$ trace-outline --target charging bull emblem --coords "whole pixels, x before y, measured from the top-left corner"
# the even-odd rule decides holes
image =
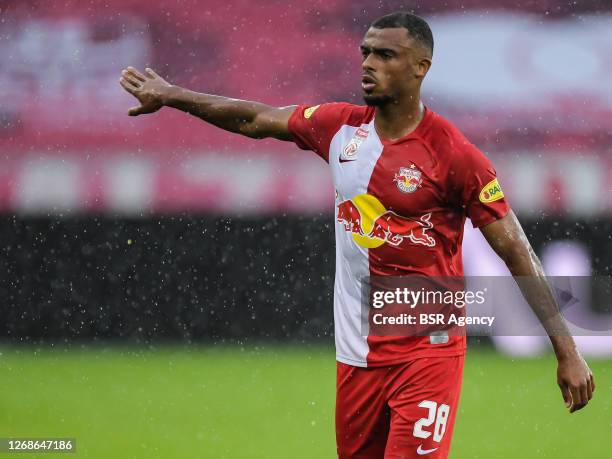
[[[351,199],[340,202],[337,207],[337,222],[342,224],[344,230],[350,234],[358,245],[367,248],[374,248],[386,243],[394,246],[398,246],[406,241],[412,244],[432,247],[436,245],[436,240],[427,232],[433,229],[431,221],[431,213],[424,214],[418,218],[402,216],[392,211],[386,210],[377,198],[368,194],[362,194]]]
[[[426,233],[434,226],[430,223],[431,213],[426,214],[417,219],[403,217],[391,211],[387,211],[386,213],[378,217],[375,221],[372,229],[367,236],[373,238],[377,238],[396,246],[406,239],[414,244],[432,247],[436,244],[435,239]]]

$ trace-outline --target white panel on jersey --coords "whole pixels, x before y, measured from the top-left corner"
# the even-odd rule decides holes
[[[373,121],[358,127],[343,125],[333,138],[330,145],[329,160],[334,185],[336,189],[335,225],[336,243],[336,269],[334,295],[334,308],[336,355],[338,361],[355,366],[367,366],[367,357],[369,350],[367,340],[367,330],[362,330],[361,303],[362,280],[370,274],[368,250],[356,244],[350,231],[346,231],[343,223],[338,222],[338,205],[343,202],[358,195],[366,193],[373,170],[384,148],[377,136]],[[367,133],[364,139],[364,129]]]

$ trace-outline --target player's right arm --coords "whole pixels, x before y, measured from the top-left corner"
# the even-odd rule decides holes
[[[292,136],[289,131],[288,122],[291,115],[295,110],[297,106],[273,107],[260,103],[195,92],[170,84],[151,69],[146,68],[144,74],[132,67],[122,70],[122,76],[119,81],[124,89],[138,99],[140,105],[129,109],[128,114],[132,116],[156,112],[164,106],[175,108],[195,116],[222,129],[249,137],[258,139],[270,137],[291,142]]]

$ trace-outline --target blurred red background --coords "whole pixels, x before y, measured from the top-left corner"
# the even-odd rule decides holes
[[[331,211],[333,191],[323,163],[289,144],[270,140],[254,141],[229,134],[169,108],[153,115],[130,118],[125,113],[136,101],[117,84],[122,67],[153,68],[172,83],[199,91],[283,105],[343,100],[361,104],[358,44],[370,20],[404,6],[402,2],[320,1],[307,3],[188,0],[155,4],[141,0],[100,2],[4,1],[0,42],[0,130],[1,164],[0,209],[24,213],[117,212],[132,214],[143,212],[217,211],[224,213],[299,212]],[[566,213],[589,216],[610,212],[610,205],[612,90],[609,81],[612,59],[612,6],[601,2],[583,2],[571,9],[561,2],[509,2],[469,1],[450,7],[443,1],[409,4],[430,21],[436,41],[434,64],[424,86],[425,103],[458,124],[474,142],[492,156],[513,206],[521,212]]]

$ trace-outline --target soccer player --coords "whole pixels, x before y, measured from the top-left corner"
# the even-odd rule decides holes
[[[373,21],[361,44],[363,106],[336,102],[276,108],[260,103],[198,93],[170,84],[148,67],[143,73],[131,67],[123,70],[120,84],[141,103],[128,111],[131,116],[152,113],[165,106],[182,110],[222,129],[257,139],[269,137],[296,143],[300,148],[313,151],[328,163],[336,191],[336,271],[334,295],[334,311],[337,366],[336,435],[339,458],[447,458],[460,392],[466,343],[465,336],[361,336],[361,281],[369,276],[463,276],[461,245],[465,219],[469,217],[514,276],[528,276],[533,282],[520,288],[548,332],[558,361],[557,381],[570,413],[585,407],[595,388],[593,375],[581,356],[561,316],[540,263],[505,198],[491,163],[454,125],[421,103],[420,87],[432,63],[433,37],[427,22],[417,16],[399,11]]]

